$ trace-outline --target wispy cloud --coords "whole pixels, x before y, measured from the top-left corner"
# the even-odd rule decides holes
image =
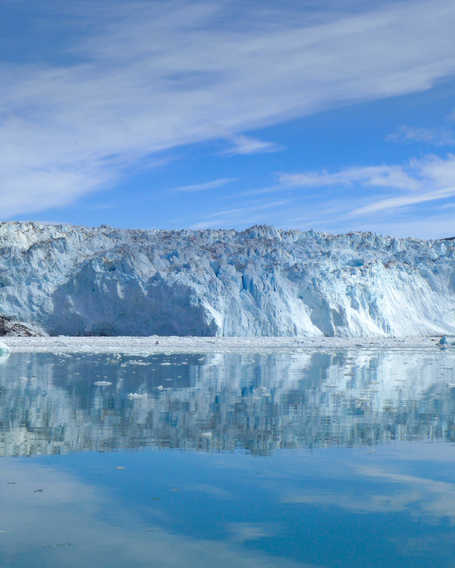
[[[294,174],[284,173],[279,174],[279,181],[282,186],[297,187],[320,187],[337,186],[342,187],[357,184],[371,187],[384,188],[413,189],[418,189],[419,185],[418,181],[406,172],[405,168],[401,166],[394,166],[383,165],[379,166],[359,167],[346,168],[332,173],[326,171],[301,173]]]
[[[382,211],[388,209],[395,209],[401,207],[423,203],[438,200],[445,199],[449,197],[455,196],[455,185],[454,187],[423,193],[416,195],[408,195],[381,200],[360,208],[353,210],[351,215],[362,215]]]
[[[231,540],[193,538],[164,528],[169,524],[165,514],[158,507],[153,513],[148,509],[146,522],[132,505],[122,504],[121,499],[112,499],[102,486],[89,486],[68,473],[30,463],[15,463],[8,461],[3,463],[0,475],[0,492],[3,519],[8,519],[0,526],[7,535],[2,535],[2,556],[12,559],[8,564],[13,565],[19,557],[18,550],[22,542],[27,542],[27,557],[33,555],[35,565],[45,565],[50,568],[107,565],[112,568],[155,565],[165,568],[188,565],[248,568],[317,568],[283,557],[249,549],[244,544],[248,539],[248,524],[243,530],[245,538],[241,539],[242,527],[235,531],[227,527]],[[101,513],[108,509],[124,522],[113,523]],[[250,532],[250,538],[262,536]],[[12,479],[18,486],[8,485]],[[33,492],[42,488],[39,494]]]
[[[232,540],[239,542],[245,542],[257,540],[265,538],[275,537],[280,531],[280,527],[267,523],[248,523],[238,522],[236,523],[229,523],[227,526],[228,531],[231,535]]]
[[[453,522],[455,518],[455,485],[434,479],[421,477],[369,467],[359,467],[357,473],[364,479],[380,479],[385,485],[383,492],[377,493],[373,490],[366,493],[351,494],[303,492],[285,495],[282,500],[285,503],[302,504],[335,507],[358,513],[383,513],[404,512],[421,517],[425,515],[436,518],[448,518]],[[392,487],[396,484],[400,486],[399,492]]]
[[[184,186],[177,187],[172,191],[187,192],[192,192],[205,191],[219,188],[234,182],[238,180],[235,178],[219,178],[221,179],[211,180],[213,181],[197,184],[188,185]]]
[[[206,215],[204,219],[192,225],[191,229],[201,229],[226,226],[237,227],[245,225],[252,225],[256,223],[261,223],[272,222],[268,221],[266,212],[271,210],[275,214],[281,208],[289,203],[290,199],[281,199],[268,202],[258,202],[248,203],[241,207],[220,210]]]
[[[300,504],[322,506],[335,507],[350,511],[357,513],[383,513],[402,512],[406,510],[419,499],[420,494],[412,491],[407,491],[397,495],[377,494],[370,494],[366,496],[358,495],[355,496],[324,493],[313,493],[309,494],[303,493],[290,494],[283,499],[284,503]]]
[[[275,9],[258,2],[233,3],[229,2],[174,0],[164,7],[161,2],[102,3],[96,0],[90,3],[57,4],[44,0],[39,9],[53,8],[55,27],[60,26],[59,11],[78,11],[71,20],[71,28],[59,53],[40,51],[40,40],[32,35],[27,40],[35,47],[29,60],[25,57],[0,63],[0,164],[2,216],[6,217],[64,205],[89,192],[116,184],[125,168],[162,150],[209,139],[227,139],[247,131],[349,102],[372,100],[424,90],[455,72],[455,61],[452,55],[455,5],[451,0],[433,0],[430,15],[427,1],[387,2],[366,11],[364,2],[348,13],[293,7]]]
[[[272,142],[265,141],[255,138],[243,135],[238,135],[236,136],[232,136],[229,140],[231,144],[230,148],[224,152],[224,154],[231,155],[249,155],[253,154],[277,152],[285,149],[281,146]]]
[[[332,172],[281,173],[279,176],[280,188],[312,188],[337,187],[341,190],[346,187],[351,186],[358,190],[358,195],[354,198],[356,203],[367,200],[366,204],[353,209],[349,214],[354,216],[370,214],[389,209],[397,209],[405,206],[445,199],[455,196],[455,155],[450,154],[445,158],[430,156],[420,160],[413,160],[403,165],[386,165],[362,167],[351,167]],[[387,196],[377,200],[377,195],[378,190],[389,192]],[[368,192],[361,191],[368,188]],[[390,196],[391,190],[395,192]],[[376,200],[372,201],[372,195]]]
[[[415,237],[433,239],[455,236],[454,225],[454,217],[452,212],[436,210],[426,211],[424,215],[415,216],[408,214],[407,208],[399,208],[394,211],[389,211],[383,214],[374,214],[370,216],[351,215],[347,214],[345,217],[338,215],[334,215],[330,218],[325,217],[321,221],[320,226],[326,230],[337,231],[344,230],[344,226],[350,226],[349,230],[362,231],[371,231],[383,234],[393,235],[399,237]],[[340,227],[339,221],[341,216],[343,226]]]
[[[455,135],[449,128],[437,128],[433,129],[429,128],[416,128],[403,125],[398,130],[386,137],[387,141],[400,142],[413,142],[424,143],[435,146],[450,146],[455,145]]]

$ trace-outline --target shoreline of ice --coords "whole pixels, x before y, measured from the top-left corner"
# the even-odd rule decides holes
[[[441,350],[440,336],[430,337],[417,337],[389,338],[385,337],[359,338],[324,337],[190,337],[155,336],[145,337],[81,337],[60,336],[56,337],[3,337],[2,341],[13,352],[28,353],[121,353],[132,354],[179,353],[212,353],[221,352],[225,353],[272,352],[294,352],[312,350],[326,350],[331,351],[339,349],[396,350]],[[446,348],[455,348],[455,337],[450,339]]]

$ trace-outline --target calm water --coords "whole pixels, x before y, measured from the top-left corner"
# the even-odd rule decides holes
[[[324,567],[455,567],[455,355],[449,351],[427,354],[414,351],[367,352],[350,350],[330,354],[319,352],[290,355],[157,355],[153,356],[14,354],[0,365],[0,567],[173,567],[261,568]]]

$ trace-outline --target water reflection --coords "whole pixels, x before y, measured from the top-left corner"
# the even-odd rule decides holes
[[[278,448],[372,445],[391,440],[436,440],[453,441],[455,437],[455,355],[450,352],[426,353],[415,351],[362,352],[346,350],[335,353],[266,354],[246,355],[221,354],[209,355],[156,355],[148,357],[120,355],[82,355],[12,354],[0,367],[0,454],[5,456],[64,453],[83,450],[109,451],[115,449],[149,446],[205,450],[209,451],[245,449],[252,453],[267,454]]]

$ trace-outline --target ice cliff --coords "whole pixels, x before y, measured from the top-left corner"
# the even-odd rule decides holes
[[[455,240],[430,241],[385,237],[369,233],[353,233],[344,235],[280,230],[262,225],[245,230],[161,231],[121,230],[105,226],[91,228],[33,223],[8,222],[0,224],[0,315],[35,326],[52,335],[118,335],[283,336],[336,335],[349,337],[375,335],[419,335],[455,333]]]

